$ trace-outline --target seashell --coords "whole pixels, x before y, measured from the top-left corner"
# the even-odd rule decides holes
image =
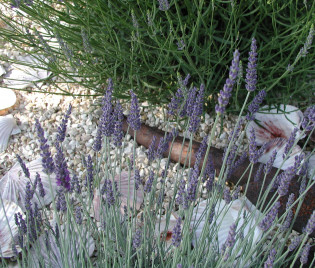
[[[259,227],[255,226],[257,220],[262,215],[248,199],[243,197],[233,201],[228,206],[224,200],[219,200],[214,209],[216,220],[211,223],[209,228],[218,229],[215,233],[216,237],[212,238],[209,246],[215,247],[215,250],[221,251],[223,245],[226,241],[230,230],[230,226],[234,223],[237,224],[236,232],[243,228],[243,233],[244,239],[248,239],[247,244],[255,245],[259,240],[263,233],[263,232]],[[202,233],[203,228],[205,224],[207,213],[205,210],[209,210],[208,202],[210,201],[206,200],[199,203],[199,205],[194,209],[191,224],[191,228],[196,229],[192,241],[194,247],[198,246],[198,241]],[[248,238],[247,235],[254,227],[253,237]]]
[[[85,260],[93,254],[95,248],[95,244],[94,240],[89,231],[87,231],[85,227],[79,227],[79,230],[70,224],[69,229],[62,224],[60,237],[62,237],[66,241],[68,241],[64,244],[68,245],[68,263],[69,267],[87,267],[87,263],[77,263],[75,262],[79,260],[81,252]],[[31,267],[37,268],[44,267],[65,267],[65,256],[60,252],[64,249],[57,245],[55,236],[52,233],[52,231],[48,231],[39,237],[37,241],[32,245],[32,249],[30,250],[29,255],[31,259]],[[85,256],[87,252],[89,256]],[[78,264],[78,266],[74,265]]]
[[[0,76],[1,76],[6,73],[6,72],[5,68],[1,65],[0,66]],[[1,25],[1,21],[0,23]],[[1,26],[0,25],[0,27],[1,27]]]
[[[8,143],[10,135],[16,134],[21,132],[19,128],[17,127],[16,122],[12,115],[7,115],[5,116],[0,116],[0,153],[1,153],[6,150]]]
[[[266,164],[272,155],[273,151],[276,150],[277,154],[275,160],[273,164],[274,167],[278,168],[283,164],[281,169],[284,170],[291,166],[293,166],[295,161],[295,156],[297,156],[301,154],[302,153],[302,149],[297,145],[292,149],[291,153],[285,162],[283,163],[283,154],[284,154],[286,143],[287,145],[287,139],[283,138],[276,138],[267,143],[266,148],[263,154],[259,159],[259,162],[264,163]]]
[[[166,215],[160,216],[157,218],[155,226],[155,234],[157,238],[159,236],[161,241],[164,240],[165,240],[165,247],[168,248],[172,243],[172,234],[174,227],[175,227],[178,216],[177,215],[174,211],[170,215],[168,225],[166,230]],[[182,227],[183,225],[183,221],[181,225]]]
[[[15,203],[22,208],[23,211],[25,211],[25,194],[26,184],[29,180],[25,175],[21,168],[18,162],[0,179],[0,193],[3,199],[9,200]],[[42,165],[41,158],[40,158],[26,164],[26,166],[29,170],[30,174],[30,180],[32,185],[35,180],[37,171],[40,174],[41,180],[46,194],[44,198],[40,197],[38,187],[37,188],[32,200],[32,203],[37,202],[39,209],[45,205],[49,204],[52,200],[50,185],[49,180],[50,179],[52,187],[53,191],[53,196],[55,196],[57,187],[54,174],[50,175],[50,178],[47,174],[42,171]]]
[[[42,62],[46,60],[42,57],[37,56],[37,58],[27,55],[29,56],[20,56],[16,58],[19,63],[15,63],[11,65],[11,69],[4,77],[3,81],[6,85],[16,89],[23,89],[27,87],[35,87],[35,82],[37,86],[43,85],[41,81],[37,82],[35,81],[41,80],[48,78],[51,72],[47,70],[47,66]],[[37,59],[41,58],[41,60]]]
[[[1,88],[0,86],[0,115],[4,115],[10,107],[11,108],[16,102],[16,95],[14,91],[10,89],[6,88]]]
[[[300,129],[301,122],[303,117],[303,113],[297,108],[293,106],[289,105],[285,105],[281,104],[278,109],[273,105],[270,110],[267,106],[263,106],[260,111],[254,114],[255,120],[249,122],[246,132],[247,137],[251,136],[250,135],[250,130],[254,127],[256,138],[256,142],[259,147],[277,137],[288,139],[295,127],[296,128]],[[300,131],[297,131],[296,137],[300,136]]]
[[[0,198],[0,257],[8,258],[11,257],[15,256],[15,255],[12,250],[13,241],[17,238],[18,234],[18,228],[15,223],[15,219],[14,217],[15,213],[23,213],[20,207],[18,206],[14,203],[7,200],[3,199]],[[17,245],[16,244],[16,248],[18,252],[21,252],[21,248]],[[9,227],[7,223],[7,219],[8,219],[9,225]],[[3,209],[4,206],[4,211]],[[10,231],[11,228],[11,233]],[[12,232],[12,237],[11,235]],[[13,240],[12,238],[13,235]]]
[[[114,177],[116,183],[117,181],[117,188],[120,194],[120,199],[121,203],[120,208],[122,215],[124,212],[124,206],[127,206],[128,200],[128,172],[124,171],[123,170],[121,174],[121,178],[119,181],[119,174]],[[136,200],[135,200],[134,199],[134,173],[132,172],[130,176],[129,191],[129,203],[132,208],[134,201],[135,201],[135,205],[135,209],[139,210],[141,205],[143,202],[144,198],[142,185],[139,185],[139,189],[135,191]],[[98,188],[94,190],[93,207],[92,216],[98,221],[100,220],[101,202],[100,188],[99,190]],[[100,184],[101,188],[104,183],[103,179]]]

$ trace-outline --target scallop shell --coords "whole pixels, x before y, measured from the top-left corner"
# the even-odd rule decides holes
[[[248,244],[251,244],[253,246],[258,242],[263,233],[263,232],[259,227],[255,226],[257,220],[262,215],[248,199],[244,197],[233,201],[227,206],[225,200],[219,200],[215,207],[215,215],[217,215],[216,220],[212,222],[209,228],[218,228],[216,233],[216,237],[211,240],[210,245],[216,248],[220,251],[223,245],[226,241],[230,230],[230,226],[234,223],[238,225],[236,231],[237,232],[244,227],[243,236],[244,234],[244,239],[248,239]],[[191,228],[196,228],[192,242],[194,247],[198,246],[198,241],[202,233],[203,228],[205,224],[207,212],[206,209],[209,210],[208,202],[210,201],[206,200],[200,203],[194,210],[191,223]],[[247,234],[254,228],[255,229],[253,233],[253,238],[246,238]],[[215,242],[218,241],[218,244]]]
[[[270,110],[267,106],[262,107],[259,112],[254,114],[255,120],[249,122],[246,132],[247,137],[251,136],[250,135],[250,131],[253,127],[255,131],[256,141],[256,145],[260,146],[268,142],[277,137],[288,139],[295,127],[296,128],[300,129],[301,121],[302,123],[303,113],[299,109],[293,106],[289,105],[285,105],[281,104],[278,109],[273,105]],[[296,137],[300,135],[300,131],[297,131]]]
[[[1,153],[6,150],[8,143],[10,135],[16,134],[21,132],[19,128],[17,127],[16,122],[12,115],[7,115],[5,116],[0,116],[0,153]]]
[[[23,213],[20,207],[18,206],[14,203],[7,200],[3,199],[0,198],[0,257],[2,257],[6,258],[15,256],[15,255],[12,250],[12,246],[13,242],[16,238],[18,235],[18,227],[16,226],[14,217],[15,213]],[[16,248],[18,252],[21,252],[21,248],[17,245],[16,244]],[[9,225],[9,227],[7,223],[7,219],[8,219]],[[12,238],[11,233],[12,231],[13,239]],[[4,211],[3,208],[2,203],[4,206]]]
[[[282,163],[283,163],[283,165],[282,165],[281,169],[284,170],[291,166],[293,166],[295,161],[295,157],[301,154],[302,153],[302,149],[298,145],[294,146],[291,152],[291,153],[287,159],[284,163],[283,162],[283,156],[287,142],[287,139],[281,138],[276,138],[267,143],[266,148],[263,154],[259,159],[259,162],[264,163],[266,164],[272,155],[273,151],[276,150],[277,154],[275,160],[273,164],[273,167],[279,168],[280,167]]]
[[[70,225],[68,230],[66,226],[61,226],[62,230],[60,236],[63,237],[67,244],[69,245],[68,250],[68,263],[69,267],[87,267],[89,263],[77,263],[77,266],[75,265],[82,251],[83,257],[85,260],[93,254],[95,248],[95,244],[94,240],[89,231],[87,231],[85,227],[79,227],[79,230],[74,227]],[[61,254],[62,249],[57,245],[55,237],[52,233],[52,231],[48,231],[47,234],[45,233],[39,237],[37,241],[32,245],[32,249],[30,250],[29,255],[32,260],[30,267],[38,268],[43,267],[66,267],[64,263],[64,257],[62,253]],[[86,256],[86,252],[87,252],[89,256]]]
[[[11,201],[15,203],[21,207],[24,212],[25,210],[25,204],[24,206],[26,184],[29,180],[25,175],[21,168],[18,162],[0,179],[0,193],[3,198]],[[29,170],[30,174],[30,178],[31,184],[34,183],[36,176],[37,171],[40,174],[41,180],[46,194],[44,198],[40,197],[38,187],[37,188],[32,200],[32,203],[37,202],[39,208],[50,203],[52,200],[49,178],[47,174],[43,172],[41,158],[40,158],[26,164],[26,166]],[[53,190],[53,194],[55,197],[57,187],[54,173],[50,177],[51,183]]]
[[[15,89],[23,89],[27,87],[34,87],[35,85],[39,86],[43,83],[35,81],[42,80],[48,78],[51,72],[46,70],[47,66],[43,64],[44,59],[41,61],[38,60],[39,57],[36,58],[28,55],[29,56],[19,56],[16,60],[20,63],[15,63],[11,65],[11,69],[4,77],[3,81],[6,85]],[[40,66],[41,68],[37,68]]]
[[[119,182],[119,175],[115,175],[115,180],[117,183],[118,190],[120,194],[120,198],[121,204],[120,208],[122,215],[124,212],[124,206],[127,206],[128,196],[128,172],[123,171],[121,174],[121,179]],[[91,211],[91,215],[98,221],[100,220],[101,202],[101,200],[100,189],[95,189],[94,191],[93,206],[93,211]],[[142,203],[143,203],[144,197],[143,192],[142,185],[139,185],[139,189],[135,191],[136,200],[135,201],[135,207],[138,211],[139,210]],[[130,177],[129,190],[129,203],[132,208],[134,201],[134,173],[131,173]],[[101,188],[104,183],[103,179],[100,184]]]

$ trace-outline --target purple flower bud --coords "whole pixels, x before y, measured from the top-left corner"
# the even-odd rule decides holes
[[[62,120],[62,122],[58,128],[57,133],[57,140],[60,144],[61,143],[64,141],[66,133],[67,126],[68,120],[70,116],[72,107],[71,104],[70,104],[67,111]]]
[[[307,243],[303,248],[302,253],[300,259],[301,264],[306,264],[308,260],[308,257],[310,249],[311,248],[310,243]]]
[[[304,231],[305,232],[308,234],[312,234],[314,232],[315,226],[315,210],[314,210],[308,221]]]
[[[192,87],[189,91],[188,94],[185,106],[186,106],[185,109],[186,107],[185,114],[187,114],[190,118],[193,114],[194,107],[195,105],[196,93],[197,89],[196,87]]]
[[[169,2],[168,4],[168,0],[158,0],[159,2],[159,10],[163,11],[167,11],[170,7]]]
[[[59,188],[58,190],[57,188],[56,205],[56,210],[59,211],[66,212],[67,210],[67,206],[65,197],[64,188]]]
[[[109,78],[108,81],[108,87],[106,92],[102,101],[103,106],[102,107],[102,115],[100,119],[100,123],[99,123],[102,130],[102,132],[106,137],[110,137],[113,133],[114,122],[112,114],[113,109],[111,101],[112,99],[113,87],[113,83],[111,78]],[[99,149],[99,137],[97,137],[97,145],[95,145],[95,149]]]
[[[135,187],[137,191],[139,188],[140,183],[141,185],[141,180],[139,170],[137,169],[135,169],[135,174],[134,172],[135,176],[134,174],[135,182]]]
[[[255,91],[257,82],[257,73],[256,69],[257,63],[257,48],[256,41],[253,37],[251,45],[251,49],[249,53],[248,63],[246,71],[246,80],[245,78],[246,85],[246,89],[251,92],[251,91]]]
[[[122,145],[122,141],[124,134],[122,128],[122,122],[124,117],[122,107],[119,101],[118,101],[115,108],[114,113],[115,122],[114,125],[114,132],[113,139],[115,146],[119,147],[120,146]]]
[[[129,114],[127,119],[128,123],[133,130],[135,131],[139,130],[141,126],[140,117],[140,111],[136,94],[131,90],[130,92],[131,96],[131,101],[130,114]]]
[[[147,156],[149,161],[152,162],[155,158],[156,154],[155,156],[155,147],[157,139],[157,137],[155,136],[153,136],[150,146],[149,145]]]
[[[107,201],[108,206],[113,206],[115,203],[115,198],[112,185],[112,181],[109,179],[105,179],[104,185],[103,186],[103,190],[102,188],[101,192],[103,195],[105,192],[106,199],[106,203]]]
[[[226,249],[231,248],[234,246],[236,239],[235,241],[236,231],[236,227],[237,227],[235,223],[233,223],[230,227],[229,233],[227,238],[225,242],[222,247],[221,252],[222,250],[222,254],[225,254],[225,261],[229,256],[229,254],[227,254]]]
[[[278,193],[280,196],[284,196],[288,193],[289,187],[290,182],[294,176],[294,173],[284,171],[280,176],[280,180],[278,188]]]
[[[40,175],[38,174],[40,173],[36,173],[36,179],[35,181],[37,182],[38,186],[39,193],[40,197],[44,198],[46,193],[45,192],[41,179]]]
[[[140,228],[138,228],[135,233],[135,234],[133,238],[133,247],[136,249],[140,247],[141,246],[142,238],[142,232]]]
[[[149,176],[149,177],[145,184],[144,188],[144,192],[149,193],[151,192],[152,185],[154,180],[154,173],[151,169]]]
[[[175,96],[172,97],[171,101],[168,106],[168,114],[171,115],[175,115],[179,108],[184,98],[183,91],[182,93],[182,88],[178,88],[177,93],[176,91]]]
[[[36,119],[35,127],[37,132],[37,135],[39,139],[40,145],[40,154],[42,158],[42,162],[43,170],[48,175],[53,173],[55,168],[53,159],[49,150],[49,147],[47,143],[47,139],[44,136],[44,131],[41,126],[38,120]]]
[[[181,217],[177,217],[179,218],[176,221],[176,223],[172,233],[172,243],[175,247],[179,247],[181,242],[182,237],[181,228],[181,224],[182,220]]]
[[[265,150],[265,148],[266,144],[265,144],[258,150],[256,146],[256,140],[255,131],[253,127],[250,131],[249,144],[249,159],[251,163],[255,164],[257,163],[259,158]]]
[[[201,117],[200,119],[202,113],[204,101],[204,93],[205,89],[203,83],[200,87],[200,89],[198,94],[195,100],[192,113],[190,117],[189,126],[188,130],[192,133],[196,132],[199,126],[201,119]]]
[[[301,243],[302,239],[303,236],[301,235],[299,236],[295,236],[293,240],[292,239],[290,246],[289,244],[288,249],[290,252],[296,249],[300,243]]]
[[[295,140],[296,134],[298,130],[296,127],[292,132],[287,142],[284,150],[283,159],[285,158],[289,151],[293,146]]]
[[[204,157],[208,144],[207,145],[208,136],[205,136],[202,141],[199,147],[197,152],[195,161],[194,168],[198,168],[200,164],[202,157]]]
[[[230,65],[229,77],[226,81],[225,86],[224,84],[223,90],[220,91],[220,95],[218,99],[218,103],[215,108],[216,112],[221,114],[224,113],[226,107],[231,96],[231,92],[235,83],[235,81],[237,77],[239,69],[239,58],[240,54],[239,53],[236,49],[233,55],[233,58],[231,66]]]
[[[187,194],[185,189],[186,183],[184,179],[181,179],[179,183],[177,195],[176,199],[176,203],[179,205],[182,205],[185,210],[189,208]]]
[[[263,90],[261,90],[254,98],[250,105],[248,107],[248,112],[246,116],[246,119],[249,120],[254,120],[254,115],[259,109],[260,104],[261,104],[266,96],[266,92]]]
[[[232,195],[232,200],[235,200],[239,198],[240,190],[241,190],[241,186],[237,186]]]
[[[89,154],[86,163],[87,164],[86,167],[87,174],[86,175],[86,186],[88,187],[90,195],[92,196],[93,194],[93,183],[94,179],[93,172],[93,166],[92,159],[90,155]]]
[[[61,148],[59,143],[56,143],[55,145],[57,152],[55,156],[55,165],[56,181],[58,186],[63,186],[66,190],[70,190],[70,174],[67,167],[67,163],[64,157],[64,155]]]
[[[276,202],[269,212],[268,212],[263,220],[259,223],[259,227],[265,232],[271,227],[278,213],[278,210],[281,205],[279,201],[277,202]]]
[[[26,166],[24,162],[18,154],[16,154],[17,159],[24,173],[27,178],[30,178],[30,174],[29,170]]]
[[[101,150],[102,146],[102,127],[103,126],[99,125],[97,131],[95,139],[93,146],[93,150],[96,152],[99,152]]]
[[[286,210],[288,213],[285,219],[285,220],[280,228],[280,231],[283,232],[287,230],[290,226],[293,216],[293,212],[291,208],[290,210],[290,206],[293,204],[295,195],[292,193],[291,195],[290,193],[286,206]]]
[[[275,260],[276,253],[277,253],[275,249],[272,249],[270,252],[266,261],[264,264],[264,268],[272,268],[273,266],[273,264]]]
[[[31,207],[31,201],[33,197],[34,192],[31,189],[30,181],[29,180],[26,184],[25,195],[25,209],[29,211]]]
[[[315,126],[315,105],[314,105],[307,108],[304,113],[303,119],[301,124],[303,128],[307,131],[312,131],[312,130]]]
[[[228,204],[232,201],[231,192],[230,194],[230,189],[227,187],[225,187],[223,193],[223,199],[225,200],[226,204]]]
[[[264,164],[262,162],[261,164],[260,162],[259,167],[256,173],[254,178],[254,182],[258,182],[260,180],[263,168],[264,168]]]
[[[301,195],[305,192],[306,188],[306,177],[303,177],[302,181],[301,182],[299,191],[299,195]]]
[[[73,175],[73,177],[70,182],[70,193],[72,193],[74,191],[78,194],[82,193],[81,192],[81,187],[77,176],[75,175]]]
[[[164,153],[166,152],[169,146],[169,143],[172,139],[173,138],[171,133],[169,133],[164,137],[159,140],[159,144],[156,151],[155,157],[158,158],[162,158]]]
[[[78,225],[81,225],[83,220],[82,218],[82,214],[81,209],[80,207],[77,207],[75,211],[75,220]]]
[[[271,157],[270,158],[266,164],[264,168],[265,175],[266,174],[268,174],[271,170],[273,166],[273,164],[277,155],[277,150],[274,150]]]

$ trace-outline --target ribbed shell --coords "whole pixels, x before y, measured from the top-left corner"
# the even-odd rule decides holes
[[[1,153],[6,150],[8,143],[10,135],[16,134],[20,132],[20,129],[17,127],[16,122],[12,115],[7,115],[5,116],[0,116],[0,153]]]
[[[17,236],[18,234],[18,227],[16,226],[14,217],[15,213],[23,213],[20,207],[19,207],[14,203],[7,200],[3,199],[4,211],[0,198],[0,257],[8,258],[14,256],[14,254],[12,250],[12,244],[13,244],[12,236],[13,235],[14,240]],[[21,251],[20,247],[16,245],[16,248],[19,253]],[[7,219],[8,219],[9,225],[9,227],[7,223]],[[11,228],[11,233],[10,231]]]
[[[24,174],[18,162],[0,179],[0,193],[3,198],[11,201],[15,203],[22,208],[23,211],[25,211],[25,194],[26,184],[29,180]],[[26,164],[26,166],[29,170],[30,174],[31,186],[35,181],[37,171],[40,175],[43,186],[46,194],[44,198],[40,197],[38,187],[37,188],[32,200],[33,206],[36,201],[39,207],[39,208],[50,203],[52,199],[49,180],[48,175],[42,171],[42,165],[41,158],[40,158]],[[55,174],[50,175],[50,179],[53,190],[53,194],[55,195],[56,187]]]

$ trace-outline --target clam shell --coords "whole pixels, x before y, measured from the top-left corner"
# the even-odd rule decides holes
[[[254,232],[253,239],[249,238],[248,240],[248,244],[251,243],[254,247],[255,243],[259,240],[263,233],[263,232],[259,227],[255,226],[256,222],[261,215],[261,214],[247,198],[243,197],[233,201],[227,206],[224,200],[219,200],[215,207],[215,215],[218,215],[215,221],[212,221],[209,228],[217,228],[218,226],[218,231],[216,233],[216,237],[209,242],[210,246],[217,247],[220,252],[222,247],[226,241],[230,230],[230,226],[234,223],[237,224],[237,232],[244,227],[244,231],[243,232],[245,239],[248,233],[254,228]],[[191,229],[196,227],[192,243],[194,247],[198,246],[198,241],[202,233],[203,228],[205,224],[207,212],[206,209],[210,209],[208,205],[208,201],[206,200],[200,203],[194,210],[191,223]],[[218,243],[217,245],[216,240]]]
[[[121,174],[121,178],[119,181],[119,175],[115,175],[115,180],[117,183],[117,187],[120,194],[120,198],[121,204],[120,208],[122,215],[124,212],[124,206],[127,206],[128,200],[128,172],[123,171]],[[91,216],[96,217],[94,218],[98,221],[100,220],[101,200],[100,189],[96,189],[94,190],[93,207],[93,211],[91,211]],[[142,185],[139,185],[139,189],[135,191],[136,200],[135,201],[135,207],[138,211],[139,210],[141,205],[143,202],[144,198]],[[132,172],[130,176],[129,191],[129,203],[132,208],[134,201],[134,173]],[[101,188],[104,183],[103,179],[100,184],[100,188]]]
[[[16,60],[20,63],[15,63],[11,65],[11,69],[4,77],[3,81],[6,85],[15,89],[23,89],[27,87],[34,87],[35,85],[39,86],[43,83],[35,81],[46,79],[52,73],[46,70],[47,66],[44,65],[42,61],[40,61],[36,58],[28,55],[29,56],[19,56]],[[41,66],[43,68],[37,68]]]
[[[11,134],[16,134],[20,132],[20,129],[17,127],[16,122],[12,115],[8,115],[4,116],[0,116],[0,153],[1,153],[6,150],[8,144],[9,138]]]
[[[12,250],[12,245],[14,240],[18,235],[18,227],[16,226],[14,217],[15,213],[23,213],[20,207],[18,206],[14,203],[7,200],[3,199],[0,198],[0,257],[8,258],[9,257],[13,257],[14,255],[13,251]],[[21,248],[17,245],[16,244],[16,248],[18,252],[21,252]],[[2,202],[3,200],[4,210],[1,202]],[[7,219],[8,219],[9,225],[9,227],[7,223]],[[12,238],[11,233],[12,231],[13,239]]]
[[[281,104],[278,109],[273,105],[270,110],[267,106],[262,107],[258,113],[254,113],[255,121],[250,121],[246,130],[247,137],[251,136],[250,135],[250,130],[254,127],[256,138],[256,142],[259,147],[277,137],[288,139],[295,127],[296,128],[300,129],[301,122],[303,117],[303,113],[297,108],[293,106],[289,105],[285,105]],[[299,130],[296,135],[298,136],[301,132]]]
[[[3,199],[9,200],[15,203],[22,208],[23,211],[25,211],[25,204],[24,206],[25,198],[25,194],[26,184],[29,180],[24,174],[18,162],[0,179],[0,193]],[[34,183],[36,176],[37,171],[40,174],[41,180],[46,194],[44,198],[40,197],[38,187],[37,188],[32,200],[32,204],[34,204],[34,201],[37,202],[39,208],[50,203],[52,200],[49,179],[48,175],[42,171],[42,165],[41,158],[31,161],[25,165],[29,169],[31,185]],[[54,173],[50,177],[53,190],[53,194],[55,197],[57,187]]]
[[[0,88],[0,111],[11,107],[12,106],[16,103],[16,95],[14,91],[10,89],[6,88]]]
[[[37,241],[33,244],[32,248],[29,253],[29,255],[32,261],[30,267],[38,268],[43,267],[59,267],[61,268],[66,267],[64,261],[66,256],[63,256],[62,252],[62,248],[57,245],[55,237],[50,230],[48,232],[48,237],[45,233],[39,237]],[[79,227],[79,230],[73,228],[76,227],[70,226],[68,231],[67,227],[61,226],[62,230],[60,236],[67,242],[65,243],[69,245],[68,250],[68,263],[69,267],[86,267],[89,265],[86,263],[78,263],[79,266],[75,266],[77,260],[79,260],[79,256],[82,252],[85,260],[93,254],[95,248],[95,244],[94,240],[89,231],[87,231],[85,227]],[[86,256],[86,251],[89,256]],[[45,242],[49,240],[49,243]],[[84,247],[86,250],[85,252]]]
[[[277,154],[275,160],[273,164],[273,167],[279,168],[281,165],[284,159],[283,160],[283,156],[285,149],[285,147],[287,143],[287,139],[281,138],[276,138],[267,143],[266,148],[263,154],[259,159],[259,162],[264,163],[266,164],[272,155],[273,151],[276,150]],[[302,152],[302,148],[301,150],[300,146],[296,145],[292,150],[291,153],[287,159],[283,164],[281,168],[283,170],[287,169],[289,167],[294,165],[295,160],[295,156],[299,156]]]

